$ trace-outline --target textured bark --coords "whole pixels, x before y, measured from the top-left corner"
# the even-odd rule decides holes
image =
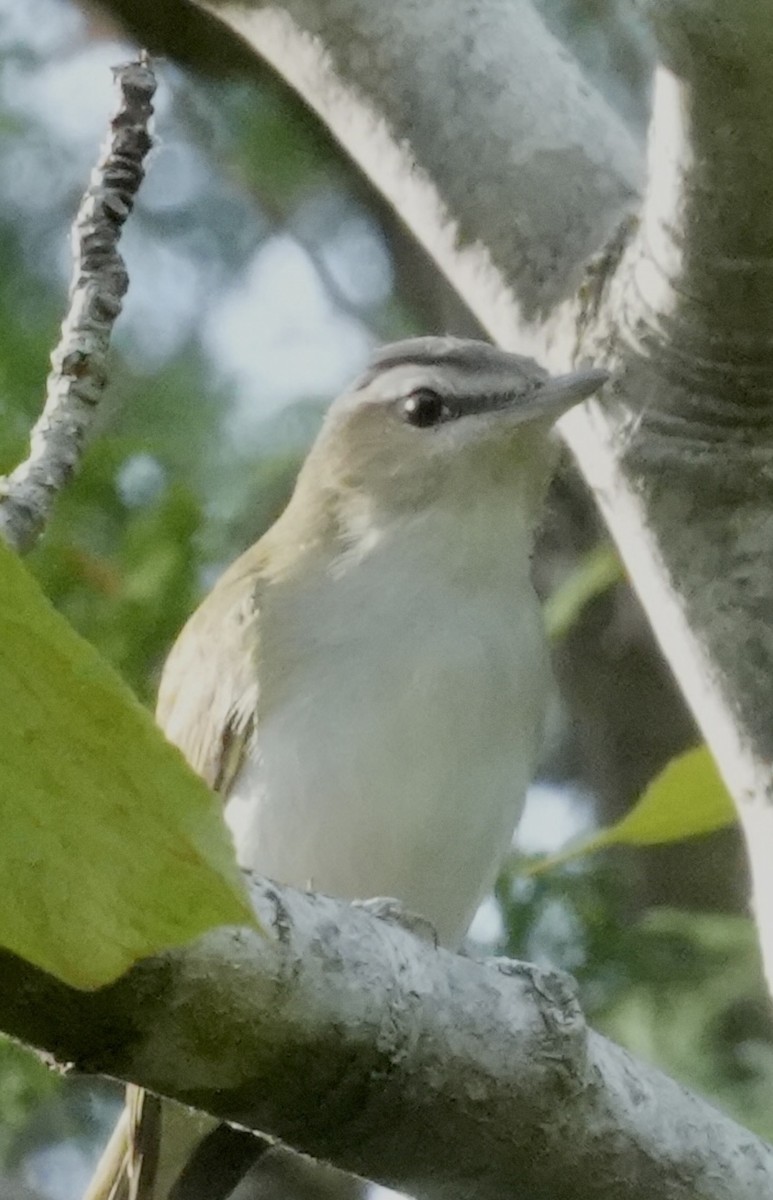
[[[523,0],[459,0],[449,21],[447,5],[400,0],[386,6],[375,0],[213,0],[208,7],[237,31],[304,96],[437,260],[488,332],[506,346],[534,354],[554,371],[587,357],[616,368],[609,396],[567,416],[562,428],[615,536],[658,639],[738,804],[751,858],[755,905],[769,977],[773,980],[773,888],[768,884],[773,828],[771,761],[773,757],[773,560],[770,556],[772,417],[770,397],[771,216],[771,0],[674,0],[654,5],[666,65],[660,67],[647,173],[639,146]]]
[[[350,905],[255,881],[252,898],[267,935],[222,928],[184,949],[144,962],[115,985],[93,993],[76,992],[8,954],[1,960],[0,1027],[82,1070],[117,1075],[241,1125],[276,1135],[303,1152],[421,1197],[494,1199],[516,1195],[555,1200],[653,1200],[763,1200],[773,1194],[773,1150],[678,1085],[587,1028],[568,977],[516,962],[479,962],[449,954]]]

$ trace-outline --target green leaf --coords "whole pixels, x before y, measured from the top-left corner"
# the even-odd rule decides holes
[[[114,670],[54,610],[16,556],[0,539],[0,708],[3,734],[0,743],[0,944],[75,987],[96,988],[114,979],[141,957],[187,941],[217,924],[256,924],[217,799],[169,743]]]
[[[735,822],[737,812],[707,747],[701,746],[690,750],[670,762],[649,786],[633,808],[619,821],[573,847],[525,867],[525,874],[537,874],[600,849],[619,844],[642,846],[673,842],[717,831]]]
[[[624,578],[622,565],[612,543],[602,543],[584,555],[577,565],[546,601],[543,609],[546,628],[551,640],[558,640],[566,635],[587,603]]]

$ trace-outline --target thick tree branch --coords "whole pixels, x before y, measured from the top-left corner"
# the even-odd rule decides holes
[[[72,231],[74,263],[68,311],[63,323],[60,340],[51,357],[52,370],[48,378],[45,406],[31,434],[30,455],[7,477],[0,480],[0,533],[20,553],[30,549],[44,528],[57,497],[79,466],[106,379],[106,359],[112,330],[128,286],[128,275],[117,247],[123,224],[131,210],[144,173],[144,159],[151,145],[148,129],[156,83],[150,64],[145,58],[116,70],[120,99],[108,138],[79,207]]]
[[[771,288],[770,58],[773,0],[671,0],[653,4],[673,75],[661,74],[650,144],[650,172],[643,209],[638,198],[644,158],[621,123],[587,84],[525,0],[459,0],[450,19],[447,5],[407,0],[241,0],[211,0],[207,3],[300,91],[421,239],[490,333],[506,346],[532,353],[555,371],[588,356],[616,367],[615,398],[588,404],[565,419],[562,429],[596,494],[669,661],[738,803],[752,859],[756,905],[769,977],[773,982],[773,890],[769,848],[773,844],[771,680],[773,676],[773,559],[769,553],[773,448],[769,379]]]
[[[773,4],[746,0],[727,8],[708,0],[653,5],[665,59],[657,74],[654,112],[649,138],[649,172],[641,223],[582,336],[582,350],[617,367],[620,407],[606,413],[594,406],[566,422],[567,434],[596,493],[660,641],[739,807],[751,863],[754,902],[769,983],[773,987],[773,565],[769,551],[773,513],[773,345],[769,331],[773,296],[773,171],[770,167],[773,29]]]
[[[11,955],[1,958],[0,1028],[84,1070],[116,1075],[238,1123],[274,1134],[290,1145],[348,1170],[426,1197],[549,1197],[553,1200],[607,1200],[611,1195],[643,1200],[764,1200],[773,1193],[773,1150],[664,1076],[587,1028],[568,977],[518,963],[481,963],[432,948],[407,932],[346,904],[255,881],[252,898],[268,936],[234,928],[215,931],[188,948],[145,961],[116,984],[91,994],[74,991]]]
[[[213,0],[206,6],[239,32],[302,94],[429,250],[489,330],[504,341],[517,337],[520,350],[544,353],[543,319],[578,287],[586,258],[607,242],[635,200],[642,175],[641,153],[623,123],[615,118],[526,0],[496,0],[483,6],[475,0],[455,4],[453,20],[446,5],[413,0],[393,0],[388,9],[372,0],[249,0],[245,5]]]

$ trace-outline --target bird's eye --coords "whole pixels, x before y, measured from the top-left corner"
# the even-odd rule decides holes
[[[411,393],[402,403],[402,415],[407,422],[418,427],[427,427],[435,425],[451,418],[452,413],[439,394],[429,389],[422,388]]]

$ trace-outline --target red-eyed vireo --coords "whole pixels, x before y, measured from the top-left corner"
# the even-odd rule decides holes
[[[387,346],[375,355],[368,370],[331,407],[283,516],[224,575],[184,628],[168,659],[159,692],[158,720],[197,771],[222,795],[241,864],[279,881],[349,899],[389,895],[430,920],[445,946],[458,945],[508,846],[535,766],[550,675],[545,638],[530,575],[531,545],[554,458],[549,431],[557,416],[601,387],[607,373],[590,369],[553,379],[534,362],[478,341],[424,337]],[[148,1151],[148,1142],[162,1126],[146,1104],[144,1122],[123,1121],[88,1196],[165,1200],[188,1151]],[[135,1090],[131,1100],[135,1118],[144,1108]]]

